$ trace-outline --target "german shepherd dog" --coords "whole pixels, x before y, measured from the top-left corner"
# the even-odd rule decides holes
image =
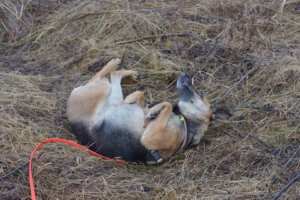
[[[149,106],[145,106],[144,97],[144,93],[140,91],[136,91],[129,95],[124,100],[121,85],[121,81],[123,77],[129,76],[133,78],[137,77],[137,72],[132,70],[117,70],[121,60],[117,58],[112,60],[99,72],[89,80],[87,84],[76,88],[72,91],[67,104],[67,115],[71,125],[72,131],[81,144],[87,146],[92,150],[108,157],[113,158],[117,157],[130,162],[140,163],[155,164],[160,163],[169,159],[176,153],[199,143],[207,130],[210,121],[215,118],[219,118],[223,119],[228,118],[231,114],[222,109],[213,109],[203,94],[203,93],[198,94],[194,91],[192,80],[186,75],[178,78],[177,83],[177,90],[179,101],[174,105],[168,102],[164,102]],[[110,81],[105,77],[110,73]]]

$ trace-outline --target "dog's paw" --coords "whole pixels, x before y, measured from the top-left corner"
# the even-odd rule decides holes
[[[112,75],[122,77],[120,78],[125,77],[130,77],[135,80],[135,78],[136,80],[138,75],[137,71],[131,70],[117,70],[119,71],[115,71],[111,73]]]
[[[159,111],[155,111],[148,114],[147,115],[145,120],[147,121],[151,121],[157,118],[158,115],[160,114],[161,110],[157,110]]]
[[[111,71],[113,71],[117,70],[118,67],[121,62],[121,59],[119,58],[115,58],[113,59],[110,61],[109,61],[107,65],[110,67]]]
[[[134,70],[128,70],[128,76],[132,78],[133,80],[137,80],[138,76],[138,72]]]

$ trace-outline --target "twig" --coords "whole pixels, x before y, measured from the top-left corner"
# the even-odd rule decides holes
[[[272,200],[277,200],[289,187],[300,179],[300,172],[297,172],[296,176],[292,179],[281,189],[273,196]]]
[[[27,166],[28,166],[29,162],[26,162],[26,163],[20,166],[6,174],[1,177],[0,176],[0,180],[2,180],[8,177],[9,176],[13,175],[14,174],[23,168]]]
[[[132,43],[144,40],[148,40],[149,39],[162,37],[175,36],[179,36],[190,35],[187,33],[172,33],[170,34],[163,34],[159,35],[149,36],[144,37],[130,40],[126,41],[122,41],[114,43],[114,45],[119,45],[123,44]]]
[[[14,189],[8,191],[0,192],[1,199],[18,199],[21,197],[18,198],[18,190],[19,190],[18,188],[14,188]]]
[[[72,18],[68,20],[64,23],[62,24],[64,24],[71,21],[75,21],[86,17],[95,16],[108,14],[115,13],[123,13],[136,14],[131,10],[111,10],[109,11],[102,11],[92,12],[84,13],[76,17]]]
[[[220,102],[220,101],[229,95],[234,88],[235,88],[246,78],[257,69],[258,65],[257,65],[253,67],[237,82],[223,95],[216,101],[216,103]]]
[[[258,137],[258,134],[253,133],[249,133],[248,135],[256,140],[262,144],[267,147],[267,151],[270,152],[273,147],[272,145],[267,143]]]
[[[297,154],[297,153],[300,149],[300,144],[297,149],[296,149],[294,153],[285,164],[283,170],[282,168],[281,172],[286,168],[287,168],[289,164],[292,160]]]
[[[280,13],[282,13],[285,5],[286,4],[286,0],[283,0],[278,11]]]
[[[115,12],[121,12],[119,11],[114,10],[112,11],[107,11],[95,12],[85,13],[76,17],[77,18],[72,18],[66,21],[65,23],[67,22],[74,21],[90,16],[98,15],[109,14]]]
[[[127,12],[129,11],[125,10],[111,10],[109,11],[104,11],[92,12],[84,13],[73,18],[71,18],[61,23],[61,25],[65,25],[65,24],[79,20],[86,17],[93,16],[108,14],[118,12],[116,13]]]
[[[239,135],[239,136],[244,137],[254,138],[257,141],[261,144],[263,144],[266,148],[265,147],[266,151],[270,152],[273,147],[272,145],[264,141],[257,136],[259,134],[251,133],[253,132],[249,133],[246,133],[240,130],[233,125],[230,126],[237,131]]]
[[[295,150],[293,154],[283,166],[280,171],[279,170],[278,176],[281,176],[284,170],[288,167],[290,163],[297,154],[297,153],[300,149],[300,144],[296,150]],[[272,184],[274,184],[276,180],[276,177],[273,177]]]

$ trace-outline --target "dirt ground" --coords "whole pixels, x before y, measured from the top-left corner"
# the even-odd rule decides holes
[[[300,3],[296,0],[249,1],[243,0],[149,0],[102,0],[1,0],[0,8],[0,199],[30,199],[27,163],[31,152],[37,144],[47,138],[60,137],[75,141],[66,118],[66,101],[72,89],[84,83],[108,61],[116,57],[122,58],[122,68],[138,70],[140,76],[137,81],[123,80],[125,95],[136,90],[145,91],[148,102],[155,100],[176,101],[175,86],[176,77],[184,73],[193,76],[198,90],[202,90],[212,103],[226,108],[234,114],[228,121],[216,121],[211,124],[203,142],[198,146],[177,155],[169,162],[158,166],[124,165],[102,160],[69,146],[61,144],[48,144],[39,151],[34,162],[34,177],[38,199],[271,199],[295,177],[300,173],[300,11]],[[280,199],[300,199],[300,182],[298,181],[281,194]]]

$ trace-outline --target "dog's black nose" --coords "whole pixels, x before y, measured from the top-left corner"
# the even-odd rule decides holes
[[[180,77],[179,76],[178,81],[179,85],[184,86],[190,86],[192,84],[191,81],[190,77],[188,75],[185,75]]]

